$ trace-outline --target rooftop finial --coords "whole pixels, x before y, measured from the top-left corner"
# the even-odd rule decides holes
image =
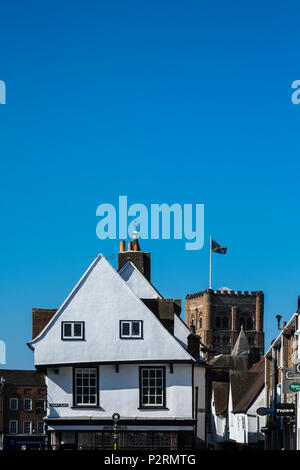
[[[134,220],[134,226],[135,228],[133,232],[133,240],[136,240],[138,238],[138,234],[137,227],[139,225],[136,220],[135,222]]]

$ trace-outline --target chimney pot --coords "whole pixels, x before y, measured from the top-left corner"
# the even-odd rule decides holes
[[[120,243],[120,252],[125,252],[126,250],[126,248],[125,241],[121,240]]]
[[[276,315],[276,317],[278,324],[278,330],[282,329],[280,327],[280,323],[282,316],[280,315]]]

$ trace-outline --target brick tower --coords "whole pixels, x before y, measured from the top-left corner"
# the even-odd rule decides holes
[[[202,343],[207,347],[213,349],[215,355],[220,354],[231,354],[232,350],[237,339],[242,325],[250,346],[255,346],[262,355],[264,351],[263,317],[264,309],[264,295],[262,291],[247,292],[233,291],[227,288],[222,288],[216,291],[210,289],[197,293],[187,295],[185,305],[186,318],[186,323],[189,327],[193,323]]]

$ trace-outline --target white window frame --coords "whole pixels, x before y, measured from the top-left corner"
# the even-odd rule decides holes
[[[84,322],[80,321],[66,321],[62,322],[62,339],[65,340],[83,340],[84,338]],[[81,326],[81,335],[76,337],[74,333],[75,325],[77,325],[80,324]],[[71,327],[71,336],[65,335],[65,327],[66,325],[70,325]]]
[[[36,424],[36,434],[39,435],[44,435],[45,433],[45,422],[43,421],[38,421]],[[43,427],[43,432],[39,432],[39,425],[42,425]]]
[[[18,421],[16,420],[9,420],[9,434],[14,435],[18,434]],[[12,432],[11,427],[12,423],[15,423],[15,426],[16,432]]]
[[[24,420],[23,423],[23,434],[26,435],[31,435],[32,433],[32,421],[28,420]],[[25,423],[30,423],[30,432],[28,433],[25,432]]]
[[[120,339],[142,339],[143,337],[143,321],[141,320],[121,320],[120,323]],[[137,335],[132,334],[132,328],[134,323],[138,323],[139,325],[139,334]],[[123,334],[123,325],[125,324],[129,324],[129,334],[127,335]]]
[[[9,409],[13,411],[17,411],[19,408],[19,399],[15,397],[13,397],[8,400],[10,400],[9,403]],[[14,402],[16,403],[16,407],[13,407],[12,404]]]
[[[74,368],[74,394],[73,398],[74,402],[74,406],[79,407],[99,407],[99,393],[98,376],[99,372],[98,368],[79,368]],[[84,402],[84,396],[92,397],[90,396],[95,396],[95,401]],[[95,389],[95,393],[90,393],[91,389]],[[94,373],[94,377],[90,375],[91,371],[95,372]],[[87,394],[84,389],[88,389],[89,391]],[[79,397],[83,398],[80,403]],[[85,374],[88,377],[84,377]],[[93,383],[90,383],[92,379]],[[87,381],[87,383],[84,382]]]
[[[23,401],[23,410],[26,411],[32,411],[32,398],[24,398]],[[30,408],[26,408],[25,403],[27,402],[25,401],[30,402]]]
[[[143,408],[165,408],[166,404],[166,398],[165,367],[148,367],[140,367],[140,406]],[[147,399],[145,402],[143,396],[147,395]],[[161,372],[158,377],[157,371]],[[143,391],[147,389],[147,394]],[[157,392],[161,389],[161,393]],[[144,372],[148,372],[145,375]]]

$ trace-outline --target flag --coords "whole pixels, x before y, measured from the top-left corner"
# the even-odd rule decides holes
[[[212,239],[212,241],[211,239],[212,244],[211,248],[213,253],[226,254],[227,250],[227,247],[223,247],[218,244],[217,242]]]

